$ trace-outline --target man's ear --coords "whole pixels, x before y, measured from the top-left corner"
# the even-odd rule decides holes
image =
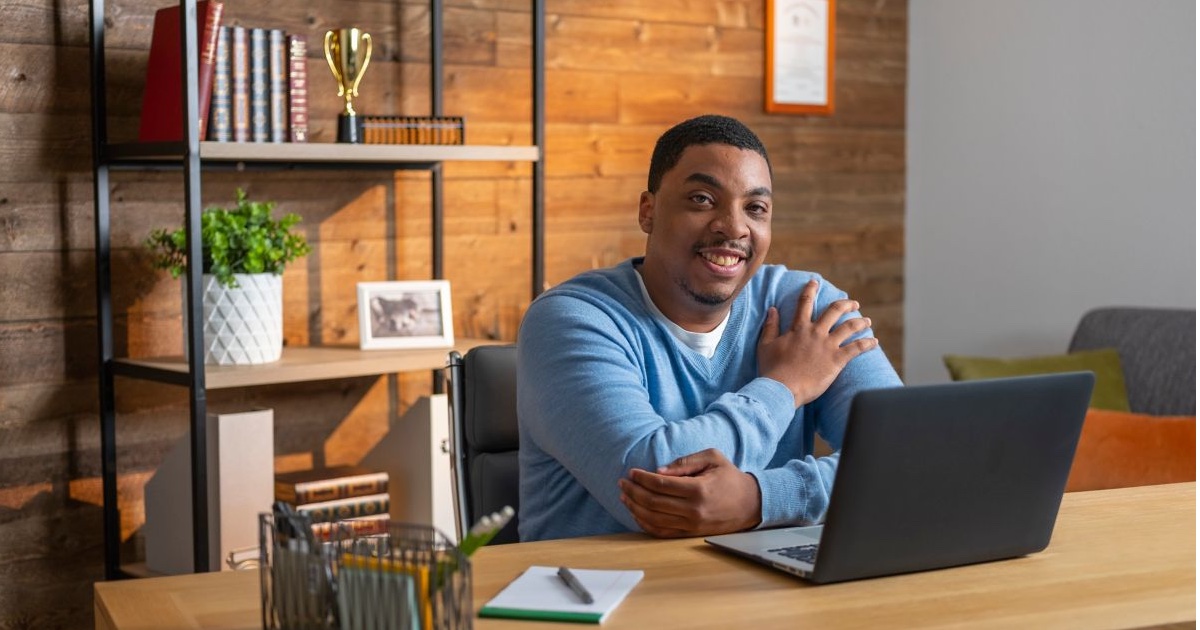
[[[639,213],[638,217],[639,225],[642,231],[647,234],[651,234],[653,227],[653,220],[655,199],[654,194],[648,191],[643,191],[640,196],[639,205]]]

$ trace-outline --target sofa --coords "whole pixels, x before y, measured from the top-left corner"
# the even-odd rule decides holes
[[[1130,411],[1143,414],[1162,415],[1196,415],[1196,309],[1110,307],[1091,310],[1082,317],[1069,344],[1069,352],[1111,348],[1117,349],[1124,376]]]
[[[1192,481],[1196,480],[1196,309],[1108,307],[1090,310],[1081,317],[1065,354],[1033,357],[1002,358],[946,355],[943,359],[955,381],[1050,372],[1089,370],[1096,375],[1095,386],[1066,487],[1068,491],[1090,490]]]

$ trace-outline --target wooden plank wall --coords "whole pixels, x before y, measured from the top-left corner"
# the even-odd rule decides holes
[[[863,303],[895,365],[901,365],[903,224],[907,3],[903,0],[839,0],[836,114],[828,119],[762,113],[763,0],[549,0],[547,24],[547,274],[549,283],[640,253],[644,241],[634,218],[653,141],[672,123],[705,112],[729,113],[746,121],[763,137],[774,160],[777,211],[771,261],[820,271]],[[43,0],[0,0],[0,263],[0,628],[77,628],[91,624],[91,583],[102,576],[89,100],[87,4]],[[429,277],[428,175],[412,172],[232,173],[208,174],[202,187],[205,204],[224,203],[238,186],[300,214],[315,252],[285,274],[287,344],[357,343],[355,281]],[[456,333],[512,340],[530,296],[528,164],[446,164],[446,272],[452,282]],[[428,9],[424,4],[386,0],[268,0],[252,4],[226,0],[226,21],[308,34],[312,142],[331,141],[339,99],[317,43],[326,29],[355,24],[374,34],[377,49],[361,86],[360,112],[428,114]],[[446,114],[467,116],[469,143],[527,143],[530,137],[529,16],[525,0],[453,0],[446,3]],[[429,375],[359,379],[210,392],[213,409],[265,404],[276,409],[278,470],[357,461],[386,431],[393,413],[431,387]],[[151,271],[139,244],[149,230],[180,223],[182,185],[178,174],[120,172],[113,175],[114,304],[118,355],[179,354],[179,283]],[[179,389],[118,380],[122,523],[127,561],[139,559],[143,485],[171,444],[187,432]],[[107,8],[109,137],[134,138],[153,13],[165,0],[115,0]]]

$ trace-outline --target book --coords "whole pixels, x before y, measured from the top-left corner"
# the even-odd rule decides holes
[[[232,126],[232,92],[230,27],[222,25],[218,30],[212,92],[207,137],[207,141],[228,142],[233,139]]]
[[[388,533],[391,521],[388,514],[384,513],[369,516],[346,519],[335,522],[317,522],[312,524],[312,529],[315,539],[322,542],[332,540],[335,532],[343,539],[349,535],[360,538],[370,536],[378,536]]]
[[[385,493],[352,497],[320,502],[301,504],[296,506],[297,512],[308,515],[314,523],[354,518],[388,513],[390,506],[389,496]]]
[[[306,37],[302,35],[288,35],[287,44],[289,56],[288,79],[288,137],[291,142],[307,142],[308,125],[307,90],[307,73],[306,62],[307,52]]]
[[[269,141],[278,143],[286,141],[288,123],[287,112],[287,82],[288,52],[286,47],[284,30],[279,29],[271,29],[267,32],[268,46],[268,86],[269,108]]]
[[[294,504],[304,504],[383,493],[388,491],[388,476],[386,472],[378,471],[359,466],[338,466],[276,474],[275,479],[275,499]]]
[[[240,26],[232,26],[230,34],[231,46],[231,64],[233,140],[237,142],[250,142],[249,70],[249,46],[247,29]]]
[[[252,27],[249,31],[250,103],[250,120],[251,142],[266,142],[270,139],[268,59],[268,42],[266,29]]]
[[[593,623],[602,623],[643,578],[645,572],[638,570],[602,570],[570,569],[573,574],[592,596],[592,603],[584,603],[575,592],[558,577],[556,568],[536,565],[529,568],[484,605],[479,612],[479,617],[487,617]]]
[[[155,15],[146,73],[138,139],[142,142],[178,142],[184,139],[183,106],[184,78],[182,74],[182,34],[180,28],[180,6],[176,4],[158,10]],[[201,0],[196,3],[198,57],[197,91],[199,108],[198,115],[199,138],[204,139],[207,128],[208,112],[211,101],[213,75],[220,18],[223,12],[223,3],[215,0]]]

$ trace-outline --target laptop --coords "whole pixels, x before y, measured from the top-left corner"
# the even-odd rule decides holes
[[[861,391],[853,400],[830,502],[823,525],[750,531],[704,538],[708,543],[818,584],[928,570],[1016,557],[1041,551],[1048,546],[1095,379],[1091,372],[1064,373]]]

